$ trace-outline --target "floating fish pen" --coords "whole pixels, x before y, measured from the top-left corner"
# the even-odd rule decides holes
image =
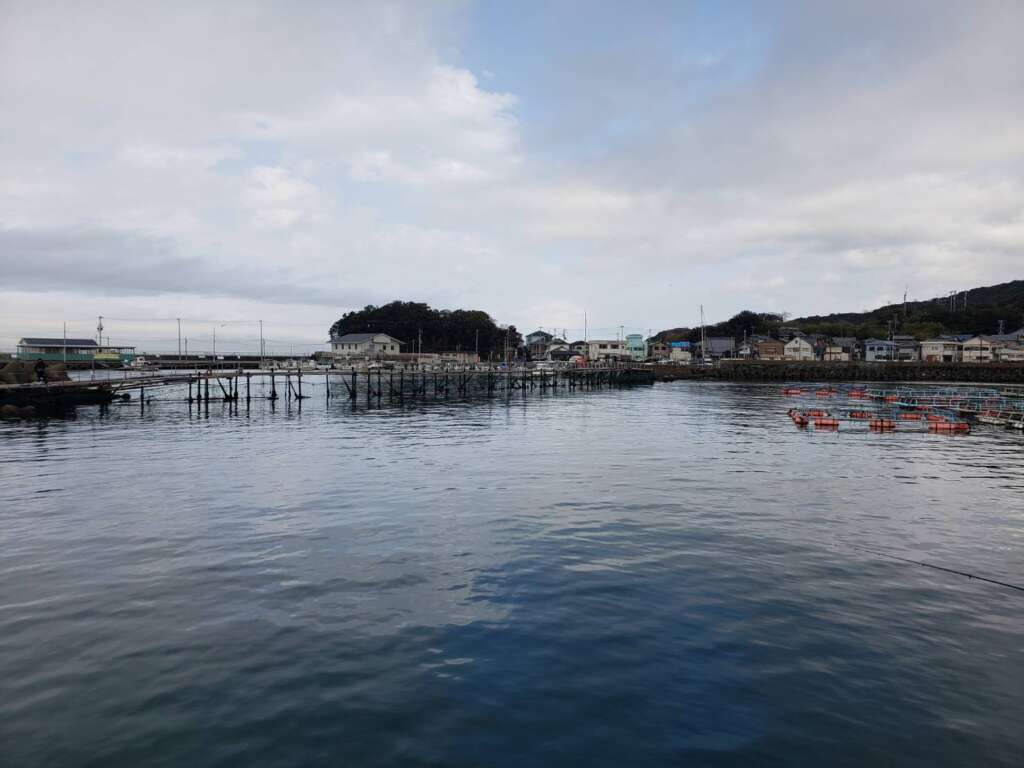
[[[827,430],[849,430],[924,432],[951,434],[970,433],[973,424],[1024,430],[1024,399],[1005,389],[971,386],[931,388],[927,387],[865,388],[854,385],[848,388],[812,388],[789,386],[780,390],[784,396],[806,398],[803,407],[790,408],[788,414],[796,426]],[[824,397],[840,399],[845,396],[852,407],[823,409],[819,404]],[[866,401],[874,404],[868,407]]]

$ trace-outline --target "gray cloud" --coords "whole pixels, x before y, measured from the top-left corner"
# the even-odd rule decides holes
[[[2,286],[14,287],[22,291],[61,292],[99,296],[186,294],[253,299],[268,303],[349,306],[363,300],[368,293],[362,289],[356,292],[337,286],[294,281],[284,266],[267,269],[258,265],[226,267],[214,256],[206,257],[181,255],[172,240],[102,229],[32,230],[0,229],[0,252],[4,266]],[[387,295],[379,292],[369,296],[376,301]]]
[[[519,325],[580,326],[584,309],[598,325],[666,326],[693,322],[699,302],[717,319],[745,307],[809,312],[874,305],[908,284],[917,297],[1020,276],[1024,261],[1024,71],[1018,64],[1024,6],[1015,2],[789,3],[747,6],[662,4],[594,8],[583,17],[572,3],[509,12],[506,29],[481,29],[463,6],[373,3],[261,4],[238,9],[200,3],[119,5],[113,14],[71,3],[7,5],[0,13],[0,106],[5,116],[0,154],[0,293],[63,290],[86,296],[147,295],[156,308],[190,297],[227,297],[246,302],[349,307],[401,297],[480,307]]]

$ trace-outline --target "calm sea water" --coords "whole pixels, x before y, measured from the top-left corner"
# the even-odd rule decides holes
[[[794,428],[776,387],[678,383],[624,390],[353,411],[344,399],[324,404],[322,386],[301,407],[257,401],[235,414],[214,403],[207,417],[177,401],[80,409],[75,419],[0,423],[0,764],[5,766],[592,765],[1020,765],[1024,757],[1024,593],[880,557],[854,548],[860,546],[1024,584],[1024,436],[982,426],[969,436],[815,433]]]

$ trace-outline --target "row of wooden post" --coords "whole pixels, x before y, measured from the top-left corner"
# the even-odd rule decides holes
[[[497,391],[501,373],[493,371],[477,374],[464,371],[451,373],[434,371],[429,373],[421,371],[418,385],[416,372],[410,373],[408,395],[417,396],[449,397],[453,383],[459,396],[468,396],[472,386],[477,393],[486,390],[488,396]],[[593,387],[613,383],[612,373],[600,370],[584,371],[542,371],[539,376],[527,370],[515,374],[511,369],[505,372],[505,394],[509,397],[514,390],[546,389]],[[406,371],[400,369],[396,388],[396,374],[392,370],[385,382],[381,368],[376,370],[376,376],[368,368],[365,372],[366,403],[383,400],[385,384],[388,391],[388,399],[404,400],[407,394]],[[236,402],[240,400],[239,379],[243,374],[239,372],[227,378],[227,388],[219,377],[201,374],[195,376],[195,395],[193,395],[193,378],[188,376],[188,402],[210,403],[210,379],[214,378],[222,392],[222,402]],[[300,401],[309,397],[302,392],[302,372],[296,372],[294,385],[291,373],[285,372],[285,398]],[[349,401],[356,402],[358,395],[358,373],[353,367],[349,372],[338,377],[345,386]],[[271,393],[266,398],[272,401],[278,401],[277,372],[269,371]],[[247,406],[251,401],[251,373],[245,372],[245,399]],[[332,397],[330,372],[325,372],[325,398],[328,403]],[[145,408],[145,388],[140,388],[141,408]],[[627,379],[619,371],[614,379]],[[481,385],[479,379],[485,375],[487,380]]]

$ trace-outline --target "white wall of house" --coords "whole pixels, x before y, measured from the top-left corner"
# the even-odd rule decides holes
[[[691,354],[690,350],[672,348],[670,355],[670,359],[674,362],[682,364],[690,364],[691,360]]]
[[[625,341],[615,340],[592,340],[588,342],[588,350],[587,355],[589,360],[599,360],[611,358],[626,358],[628,354]]]
[[[916,346],[897,344],[895,348],[895,356],[897,361],[916,361],[920,359],[919,348]]]
[[[389,355],[398,354],[401,350],[400,341],[386,334],[377,334],[367,339],[359,341],[344,341],[342,336],[337,340],[332,339],[331,344],[332,351],[336,356],[345,357],[372,357],[380,355]]]
[[[994,358],[1001,362],[1024,362],[1024,345],[1012,344],[1005,344],[995,348],[993,352]]]
[[[894,359],[894,349],[890,342],[875,340],[868,340],[864,346],[864,357],[865,361],[872,362],[889,361]]]
[[[958,342],[949,340],[938,339],[934,340],[926,340],[920,343],[921,360],[927,362],[960,362],[962,359],[962,345]]]
[[[993,346],[991,342],[983,337],[979,336],[963,342],[963,362],[991,362],[993,358]]]
[[[814,350],[813,346],[804,339],[796,337],[785,344],[785,359],[798,361],[811,360],[815,360]]]

